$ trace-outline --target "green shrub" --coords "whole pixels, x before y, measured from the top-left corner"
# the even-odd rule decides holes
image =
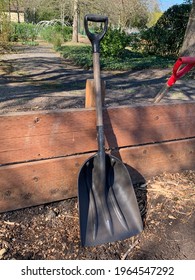
[[[2,13],[2,15],[0,12],[0,52],[2,47],[2,49],[10,48],[9,47],[9,38],[10,28],[10,24],[7,17],[6,16],[6,15]]]
[[[154,54],[166,56],[169,55],[177,55],[182,45],[185,32],[191,8],[191,4],[183,4],[179,5],[175,5],[168,9],[160,18],[154,26],[148,29],[141,32],[134,39],[132,45],[133,49],[140,50],[150,54]]]
[[[58,33],[56,33],[52,40],[52,43],[54,47],[54,48],[58,49],[57,48],[61,47],[62,43],[63,45],[64,40],[62,34]]]
[[[68,26],[64,26],[63,29],[63,35],[65,40],[67,41],[71,41],[72,39],[72,35],[73,31],[72,27]]]
[[[71,59],[75,65],[77,65],[81,66],[86,69],[87,69],[93,66],[92,53],[92,49],[90,45],[86,45],[82,44],[84,45],[68,46],[64,46],[58,49],[62,56],[65,58]]]
[[[11,26],[10,34],[9,36],[9,40],[13,42],[16,41],[25,41],[23,42],[29,41],[33,41],[36,39],[37,35],[36,25],[29,23],[12,23]]]
[[[39,34],[44,40],[50,43],[52,42],[53,37],[55,33],[54,28],[53,26],[50,26],[42,28]]]
[[[125,32],[121,30],[108,28],[108,30],[104,38],[101,43],[101,49],[102,53],[106,56],[110,56],[115,57],[122,54],[122,53],[125,48],[129,43],[130,42],[130,38]]]
[[[46,26],[41,29],[40,34],[41,37],[48,42],[53,44],[55,48],[56,47],[60,47],[63,42],[70,41],[72,36],[72,27],[63,26],[59,25],[54,25],[56,26]]]
[[[100,54],[100,63],[101,69],[108,70],[118,70],[143,69],[150,68],[155,69],[171,67],[175,61],[175,57],[163,57],[154,55],[150,55],[146,56],[147,55],[135,52],[132,52],[126,48],[119,57],[107,57]],[[92,48],[90,45],[86,45],[65,45],[58,49],[62,56],[71,60],[73,64],[88,69],[93,67],[92,52]]]
[[[68,26],[58,26],[57,29],[60,34],[61,32],[62,37],[63,35],[64,42],[69,41],[72,39],[72,27]]]

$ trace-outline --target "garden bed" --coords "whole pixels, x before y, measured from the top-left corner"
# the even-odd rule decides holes
[[[79,230],[78,203],[76,198],[61,201],[0,214],[0,258],[6,260],[11,259],[36,260],[40,259],[47,260],[51,260],[62,259],[66,260],[95,259],[101,260],[110,259],[114,260],[127,259],[180,259],[184,260],[195,259],[195,240],[194,229],[195,217],[194,213],[195,209],[195,172],[191,171],[187,171],[179,173],[165,173],[154,177],[145,184],[136,185],[135,189],[144,223],[144,231],[139,235],[125,240],[93,247],[81,247],[80,243]]]

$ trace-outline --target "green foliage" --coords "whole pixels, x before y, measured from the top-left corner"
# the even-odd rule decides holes
[[[105,56],[109,56],[115,57],[121,55],[125,48],[129,44],[130,38],[125,32],[121,30],[108,28],[108,30],[104,38],[101,43],[101,46],[102,52]]]
[[[72,39],[72,27],[68,26],[57,25],[56,27],[56,31],[62,34],[62,35],[64,42],[69,41]]]
[[[5,11],[5,1],[3,0],[4,1],[0,1],[0,52],[6,50],[4,49],[9,49],[9,40],[10,24],[7,16],[4,11]]]
[[[43,27],[40,32],[40,36],[45,40],[48,42],[53,44],[55,48],[56,47],[60,47],[62,43],[63,43],[67,41],[71,40],[72,34],[72,27],[63,26],[59,25],[54,25],[56,26],[51,26]]]
[[[22,44],[24,45],[33,46],[37,46],[40,44],[36,41],[23,41]]]
[[[92,67],[92,49],[90,45],[76,45],[72,46],[64,46],[58,49],[64,57],[72,60],[75,65],[81,66],[87,69],[91,67]]]
[[[185,32],[191,8],[191,4],[182,4],[180,5],[175,5],[168,9],[160,18],[154,26],[148,29],[143,31],[134,38],[134,43],[133,47],[147,53],[161,55],[165,56],[168,55],[177,55],[182,45]]]
[[[64,42],[62,34],[58,33],[57,32],[53,38],[52,38],[51,42],[53,45],[55,49],[60,48],[63,43]]]
[[[11,23],[11,27],[10,31],[9,40],[12,42],[19,41],[28,42],[26,41],[31,41],[33,42],[37,37],[37,33],[36,26],[32,24],[28,23]]]
[[[8,41],[8,37],[10,28],[10,25],[6,18],[7,17],[2,17],[2,21],[0,23],[0,39],[1,43],[3,41],[7,42],[5,41]]]
[[[164,57],[153,55],[149,55],[147,56],[143,54],[135,52],[132,52],[127,49],[125,49],[121,55],[117,57],[109,57],[102,55],[101,51],[100,60],[101,68],[105,70],[121,70],[138,69],[155,68],[153,69],[160,68],[164,68],[171,67],[175,61],[175,57]],[[92,67],[92,50],[91,46],[87,45],[70,46],[66,45],[58,49],[64,57],[72,60],[74,64],[82,67],[87,69]]]

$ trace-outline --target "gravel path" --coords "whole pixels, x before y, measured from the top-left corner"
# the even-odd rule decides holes
[[[92,70],[87,70],[74,66],[69,60],[61,58],[59,54],[53,51],[52,47],[46,43],[40,42],[39,46],[19,46],[15,47],[16,53],[2,55],[0,63],[0,113],[19,111],[46,110],[84,107],[85,89],[86,79],[93,78]],[[106,106],[115,106],[126,105],[137,102],[151,102],[152,99],[163,86],[170,75],[171,69],[156,70],[146,69],[146,70],[118,72],[110,72],[102,71],[102,77],[106,82],[106,98],[105,100]],[[195,81],[191,80],[187,81],[183,79],[177,82],[172,90],[172,94],[168,97],[164,98],[163,103],[172,100],[195,100]]]

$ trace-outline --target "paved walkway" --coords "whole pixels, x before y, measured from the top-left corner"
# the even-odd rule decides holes
[[[53,51],[51,46],[41,42],[38,46],[31,47],[27,46],[16,46],[16,53],[3,55],[1,56],[0,67],[0,113],[4,113],[16,111],[48,110],[52,109],[75,108],[84,107],[86,79],[93,78],[93,74],[91,70],[86,70],[72,65],[71,61],[61,58],[59,54]],[[105,100],[106,106],[115,106],[132,104],[136,102],[141,103],[151,102],[153,98],[163,86],[170,75],[172,69],[155,70],[147,70],[118,72],[102,72],[102,77],[106,82],[106,98]],[[162,100],[164,102],[171,100],[195,100],[195,81],[182,79],[174,86],[170,95]]]

